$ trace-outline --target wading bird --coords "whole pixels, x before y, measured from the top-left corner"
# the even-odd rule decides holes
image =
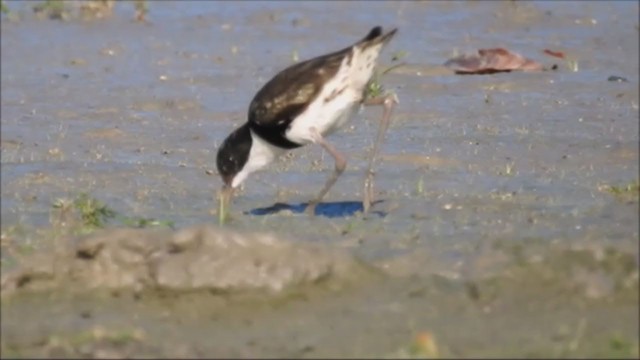
[[[234,190],[245,181],[250,174],[263,168],[288,151],[309,144],[319,144],[335,159],[335,169],[315,198],[309,202],[306,211],[313,215],[316,206],[331,188],[346,167],[346,158],[325,138],[344,125],[361,105],[382,105],[384,109],[376,141],[371,151],[364,184],[363,199],[363,210],[367,213],[373,200],[373,168],[375,157],[389,124],[392,108],[399,102],[394,94],[371,98],[366,96],[367,86],[373,75],[376,62],[382,49],[396,33],[396,28],[384,34],[381,27],[375,27],[364,38],[352,45],[341,50],[298,63],[281,71],[261,88],[250,103],[247,122],[235,130],[224,140],[217,154],[217,167],[224,184],[219,195],[219,219],[223,224]]]

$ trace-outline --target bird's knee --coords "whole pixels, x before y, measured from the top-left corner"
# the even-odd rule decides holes
[[[388,108],[392,108],[397,104],[399,104],[399,100],[396,94],[394,93],[393,93],[385,96],[383,103],[384,107]]]

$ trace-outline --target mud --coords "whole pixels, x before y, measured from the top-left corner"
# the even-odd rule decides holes
[[[637,330],[637,323],[627,318],[636,309],[638,280],[637,258],[611,249],[562,248],[556,245],[537,256],[507,243],[496,242],[483,256],[485,266],[497,260],[503,264],[501,273],[477,279],[437,275],[418,275],[396,261],[378,261],[365,266],[346,252],[317,245],[295,244],[270,235],[244,234],[210,226],[171,231],[113,229],[74,239],[66,249],[29,256],[20,268],[2,276],[3,355],[31,357],[73,356],[78,357],[277,357],[393,357],[423,354],[410,352],[412,337],[425,329],[437,335],[439,356],[507,356],[552,357],[635,355],[633,339],[621,338],[622,350],[612,346],[612,341]],[[486,342],[486,332],[498,334],[500,343]],[[414,253],[410,262],[427,263],[429,259]]]
[[[183,229],[173,234],[165,230],[125,229],[107,230],[70,241],[63,241],[63,247],[51,252],[39,254],[22,264],[22,269],[3,279],[2,284],[4,293],[20,289],[39,289],[75,286],[88,290],[104,288],[118,290],[126,289],[140,291],[147,289],[174,291],[202,291],[219,292],[253,290],[259,289],[277,292],[295,285],[317,282],[333,276],[340,277],[358,273],[357,263],[347,253],[324,248],[317,244],[298,244],[282,240],[275,234],[262,234],[240,233],[210,226]]]
[[[6,2],[14,14],[2,17],[1,197],[2,245],[2,357],[177,357],[396,357],[401,356],[638,357],[638,191],[638,86],[638,3],[630,2],[460,2],[272,2],[151,2],[146,24],[134,21],[133,5],[116,3],[108,16],[53,20],[31,13],[29,3]],[[345,46],[376,25],[400,27],[398,35],[383,54],[381,67],[397,64],[392,54],[406,50],[405,64],[384,75],[382,84],[400,98],[376,171],[376,209],[386,216],[330,218],[288,214],[252,216],[245,212],[279,203],[304,203],[318,190],[333,167],[329,156],[313,146],[295,151],[268,170],[251,178],[233,204],[233,221],[224,229],[205,225],[216,223],[215,191],[221,186],[215,170],[215,151],[228,132],[244,121],[250,98],[275,72],[294,62]],[[86,191],[121,214],[172,221],[176,230],[160,227],[140,230],[112,228],[88,235],[70,235],[61,230],[51,203],[76,196]],[[368,151],[375,136],[381,109],[367,108],[331,140],[348,155],[348,168],[326,201],[360,201]],[[441,65],[456,54],[502,46],[547,65],[558,65],[557,71],[469,76],[456,76]],[[422,333],[433,337],[438,350],[416,347],[415,338]],[[545,56],[543,50],[563,51],[572,62]],[[607,81],[614,75],[629,81]]]

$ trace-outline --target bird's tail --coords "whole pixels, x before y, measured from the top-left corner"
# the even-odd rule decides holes
[[[385,44],[390,41],[392,37],[397,33],[397,27],[383,35],[383,30],[381,26],[376,26],[361,40],[357,43],[364,48],[366,48],[380,44],[380,43]]]

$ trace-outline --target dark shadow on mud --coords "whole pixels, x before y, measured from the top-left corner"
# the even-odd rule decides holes
[[[356,201],[341,201],[337,202],[327,202],[319,203],[315,209],[315,215],[324,216],[330,218],[334,218],[355,216],[358,213],[363,213],[364,211],[363,203]],[[276,214],[282,211],[289,211],[295,214],[299,214],[304,213],[309,203],[290,204],[284,203],[276,203],[268,207],[256,208],[245,212],[245,214],[254,215],[265,215]],[[370,211],[369,213],[381,217],[387,216],[387,213],[383,211]],[[373,202],[372,207],[382,202],[385,200],[380,200]]]

